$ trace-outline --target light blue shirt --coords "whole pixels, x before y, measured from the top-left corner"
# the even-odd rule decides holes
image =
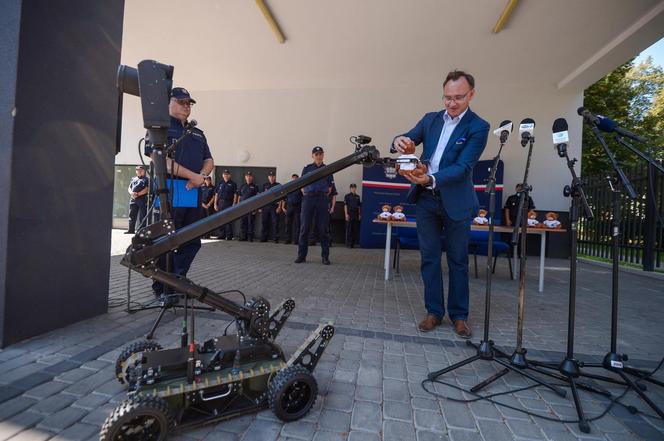
[[[439,165],[450,137],[455,128],[469,109],[466,107],[466,110],[458,116],[453,118],[448,115],[447,110],[443,115],[444,124],[440,136],[436,149],[430,160],[428,171],[429,176],[430,175],[437,173],[439,169]]]

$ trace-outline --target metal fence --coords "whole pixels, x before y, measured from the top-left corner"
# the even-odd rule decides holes
[[[664,269],[664,226],[662,222],[664,215],[664,177],[658,175],[656,170],[652,170],[644,163],[624,170],[637,193],[636,200],[629,199],[622,190],[619,197],[620,215],[619,260],[624,263],[642,265],[644,270]],[[592,221],[580,219],[579,226],[578,253],[611,260],[612,238],[612,192],[606,175],[585,178],[585,190],[595,217]]]

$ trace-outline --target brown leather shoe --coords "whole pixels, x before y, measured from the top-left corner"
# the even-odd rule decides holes
[[[427,314],[425,318],[418,324],[418,329],[422,332],[427,332],[431,331],[442,323],[442,320],[431,314]]]
[[[454,328],[456,335],[462,338],[467,339],[471,338],[472,335],[472,331],[466,320],[454,320]]]

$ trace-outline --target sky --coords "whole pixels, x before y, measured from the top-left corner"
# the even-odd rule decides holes
[[[660,65],[658,66],[664,67],[664,38],[663,38],[639,54],[635,60],[635,64],[639,64],[640,62],[645,60],[649,56],[651,56],[655,65]]]

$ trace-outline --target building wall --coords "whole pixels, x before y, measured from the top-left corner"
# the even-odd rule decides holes
[[[286,182],[293,172],[300,173],[303,166],[311,160],[311,146],[320,145],[325,148],[328,163],[352,152],[352,146],[348,140],[351,135],[364,134],[370,136],[383,155],[389,155],[389,146],[394,136],[411,128],[425,112],[442,109],[441,84],[428,84],[415,87],[312,89],[190,91],[197,101],[192,114],[206,134],[216,163],[240,166],[276,166],[280,182]],[[569,203],[562,195],[562,189],[571,179],[562,159],[557,156],[551,140],[551,125],[558,116],[566,118],[570,127],[570,156],[580,156],[581,122],[575,111],[582,103],[582,93],[559,92],[552,84],[530,89],[517,85],[491,84],[491,72],[475,72],[477,93],[471,108],[490,123],[493,131],[502,120],[511,119],[517,126],[502,154],[505,165],[505,183],[508,194],[523,177],[527,151],[518,142],[518,122],[529,116],[536,121],[535,142],[529,178],[537,208],[564,211],[568,209]],[[125,96],[123,121],[122,150],[115,160],[117,164],[138,164],[137,141],[143,134],[139,98]],[[361,182],[361,166],[354,166],[334,176],[340,193],[344,194],[351,182]],[[490,159],[498,152],[497,138],[491,135],[482,159]],[[249,152],[248,161],[241,162],[243,152]],[[178,68],[176,64],[175,69],[176,86]]]

